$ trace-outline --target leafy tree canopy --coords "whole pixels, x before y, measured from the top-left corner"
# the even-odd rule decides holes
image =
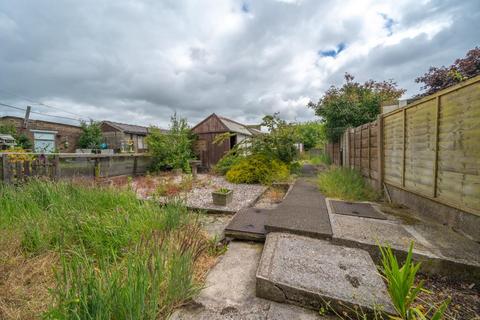
[[[296,125],[297,130],[300,142],[303,143],[305,150],[309,150],[316,147],[322,147],[326,141],[326,137],[325,124],[318,121],[312,121],[310,122],[300,123]]]
[[[329,141],[336,141],[348,127],[355,127],[375,120],[377,116],[381,111],[381,104],[385,102],[395,100],[401,97],[405,90],[397,88],[396,83],[391,80],[379,82],[373,80],[369,80],[364,83],[354,82],[354,77],[346,72],[345,77],[345,83],[340,87],[331,86],[320,100],[316,104],[311,102],[307,105],[315,110],[316,115],[320,116],[325,124],[326,136]]]
[[[81,122],[82,133],[79,138],[78,144],[80,148],[93,149],[99,149],[99,148],[103,141],[103,137],[100,123],[92,120],[88,123],[84,121]]]
[[[426,91],[419,96],[432,94],[438,91],[480,74],[480,47],[476,47],[469,51],[464,58],[458,59],[451,65],[448,67],[443,66],[441,67],[430,67],[429,71],[422,76],[415,79],[416,83],[422,83],[423,85],[421,89]]]

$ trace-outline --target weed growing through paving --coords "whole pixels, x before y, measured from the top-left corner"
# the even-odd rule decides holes
[[[360,173],[353,169],[338,167],[332,167],[328,170],[320,173],[318,177],[318,184],[320,191],[329,197],[355,201],[376,201],[379,197],[378,193],[373,190],[364,180]]]
[[[382,306],[374,306],[373,311],[368,312],[357,306],[353,306],[346,305],[340,302],[333,306],[331,302],[322,299],[323,305],[319,311],[320,316],[328,313],[332,313],[340,319],[349,320],[383,319],[400,320],[438,320],[443,319],[450,301],[449,299],[436,306],[425,307],[420,300],[418,296],[420,292],[424,292],[431,293],[424,289],[422,281],[415,285],[415,279],[420,267],[420,263],[413,263],[413,241],[410,245],[407,256],[403,265],[399,264],[395,255],[389,246],[385,247],[378,245],[382,257],[380,271],[386,282],[387,286],[387,290],[393,304],[396,314],[389,315],[384,312]]]
[[[181,203],[174,203],[161,207],[153,203],[139,201],[133,192],[126,189],[97,188],[62,182],[56,183],[34,180],[21,186],[0,186],[0,231],[10,235],[11,239],[1,238],[1,247],[5,248],[10,243],[16,243],[27,260],[52,252],[59,257],[56,264],[53,260],[49,266],[55,268],[50,308],[44,313],[45,318],[68,319],[154,319],[166,316],[177,306],[197,292],[199,285],[195,280],[195,263],[199,257],[210,251],[209,244],[195,219]],[[0,303],[0,316],[12,310],[4,311],[9,307]],[[0,293],[0,301],[4,298]],[[34,300],[35,295],[28,298]]]
[[[426,319],[437,320],[442,319],[450,300],[445,301],[437,308],[431,307],[426,311],[422,305],[415,305],[418,295],[422,291],[426,291],[423,287],[423,280],[415,286],[415,278],[421,264],[412,262],[413,250],[413,241],[410,245],[408,253],[404,264],[400,266],[396,257],[389,246],[385,247],[379,246],[382,257],[381,273],[385,277],[387,284],[387,289],[397,314],[393,319],[413,320],[416,319]]]

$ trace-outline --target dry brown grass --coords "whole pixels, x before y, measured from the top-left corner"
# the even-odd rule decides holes
[[[21,252],[18,237],[9,237],[1,241],[0,260],[0,319],[38,319],[51,303],[51,298],[48,289],[54,287],[54,277],[53,268],[58,262],[58,255],[50,251],[33,257],[27,257]]]

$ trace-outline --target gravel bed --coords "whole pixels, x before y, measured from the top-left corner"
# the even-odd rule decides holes
[[[187,206],[193,209],[198,209],[217,212],[229,212],[234,213],[245,207],[252,206],[257,199],[264,193],[267,188],[261,185],[237,184],[229,183],[224,177],[201,174],[197,178],[199,183],[191,191],[186,194],[186,202]],[[227,188],[233,190],[233,198],[231,203],[227,206],[217,206],[213,204],[211,192],[212,192],[220,188]]]

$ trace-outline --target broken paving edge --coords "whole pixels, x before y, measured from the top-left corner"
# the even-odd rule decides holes
[[[392,306],[385,306],[381,304],[376,304],[372,307],[366,306],[360,306],[357,304],[334,297],[325,298],[314,292],[303,290],[300,294],[297,289],[281,283],[274,283],[258,275],[257,274],[256,291],[257,297],[277,302],[290,304],[318,311],[323,308],[332,309],[337,313],[355,314],[358,309],[369,316],[379,312],[389,314],[395,314],[395,311]]]
[[[432,253],[431,254],[419,252],[414,249],[413,252],[413,261],[421,263],[420,272],[429,275],[440,275],[455,280],[460,280],[480,282],[480,265],[469,264],[462,261],[453,260],[446,257],[441,257]],[[332,239],[332,244],[342,246],[361,249],[367,251],[377,266],[381,264],[381,253],[378,245],[355,240],[339,238],[334,235]],[[403,261],[406,259],[408,252],[408,248],[402,249],[391,247],[392,250],[398,261]]]
[[[269,233],[267,237],[256,274],[256,295],[260,297],[282,303],[288,303],[312,309],[319,310],[327,304],[338,312],[351,312],[359,309],[366,313],[373,313],[379,311],[394,313],[394,309],[383,280],[379,274],[376,266],[368,253],[364,250],[339,246],[333,244],[328,241],[284,233]]]

